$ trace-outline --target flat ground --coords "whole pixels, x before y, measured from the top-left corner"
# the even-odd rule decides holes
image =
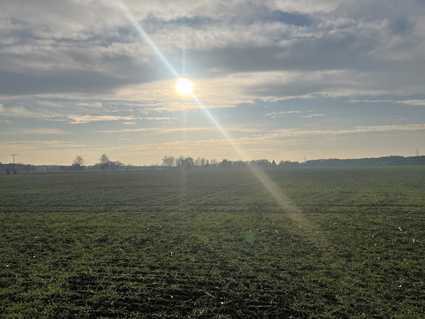
[[[294,214],[282,210],[246,170],[210,170],[182,172],[177,170],[152,170],[135,172],[54,174],[0,176],[0,318],[383,318],[423,318],[425,309],[425,168],[398,168],[271,171],[270,175],[302,213]]]

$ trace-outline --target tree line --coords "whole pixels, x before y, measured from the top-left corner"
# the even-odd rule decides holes
[[[195,158],[182,156],[178,157],[170,156],[164,156],[161,164],[163,167],[190,168],[198,167],[203,168],[215,168],[213,167],[222,168],[234,168],[245,167],[249,165],[254,166],[265,168],[276,168],[280,166],[287,166],[296,165],[298,162],[284,161],[277,162],[274,160],[262,159],[258,160],[246,161],[234,161],[226,159],[223,159],[219,161],[214,159],[206,159],[201,157]]]
[[[143,168],[179,168],[183,169],[198,168],[239,168],[248,166],[254,166],[266,169],[283,168],[340,168],[363,167],[397,166],[418,165],[425,165],[425,156],[412,156],[408,157],[398,156],[389,156],[374,158],[348,159],[333,159],[313,160],[301,162],[289,161],[278,161],[265,159],[249,161],[235,161],[224,159],[219,161],[214,159],[206,159],[202,157],[195,158],[188,156],[181,156],[177,157],[171,156],[164,156],[160,165],[142,166],[134,166],[126,165],[119,161],[111,160],[105,153],[99,158],[99,162],[93,165],[86,165],[82,156],[76,156],[71,165],[33,165],[18,163],[0,163],[0,174],[14,175],[20,173],[45,172],[61,172],[91,170],[135,170]]]
[[[92,166],[92,168],[97,169],[119,169],[124,167],[125,166],[122,162],[110,160],[108,156],[104,153],[100,158],[98,163]],[[80,170],[84,168],[85,166],[85,162],[81,155],[77,155],[73,162],[71,166],[72,169],[76,170]]]
[[[264,159],[248,161],[235,161],[224,159],[219,161],[215,160],[210,160],[203,158],[195,158],[182,156],[178,157],[166,156],[162,159],[162,167],[191,168],[198,167],[207,168],[211,167],[226,168],[237,168],[249,166],[254,166],[267,169],[280,168],[302,168],[315,167],[319,168],[358,167],[400,166],[403,165],[425,165],[425,156],[413,156],[409,157],[399,156],[388,156],[373,158],[347,159],[327,159],[311,160],[302,162],[292,161],[279,161]]]

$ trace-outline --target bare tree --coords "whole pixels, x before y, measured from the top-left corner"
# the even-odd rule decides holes
[[[109,157],[105,154],[103,154],[100,159],[100,163],[103,165],[107,165],[111,162],[110,161]]]
[[[176,161],[174,157],[172,156],[164,156],[164,158],[162,160],[162,165],[167,167],[171,167],[175,166]]]
[[[105,154],[103,154],[100,158],[100,163],[97,164],[93,167],[97,168],[114,170],[115,169],[120,169],[124,167],[124,164],[119,161],[114,161],[110,160],[108,156]]]
[[[79,155],[77,155],[73,162],[72,166],[75,167],[82,167],[84,164],[84,159]]]
[[[192,157],[186,157],[180,156],[176,161],[176,165],[177,167],[186,169],[191,168],[195,166],[195,162]]]

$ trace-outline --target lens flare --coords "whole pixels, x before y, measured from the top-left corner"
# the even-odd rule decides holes
[[[249,163],[250,156],[239,146],[228,132],[217,120],[209,110],[193,92],[193,83],[189,80],[181,77],[173,66],[163,54],[158,47],[145,31],[130,11],[128,7],[122,1],[118,1],[118,6],[133,25],[143,40],[147,43],[169,71],[177,78],[176,87],[177,92],[183,96],[191,97],[197,105],[209,119],[241,159]],[[318,228],[315,224],[306,219],[301,209],[296,206],[289,197],[284,194],[282,190],[268,175],[268,174],[258,167],[248,164],[248,167],[253,175],[271,196],[279,207],[285,212],[288,217],[304,230],[306,236],[326,247],[330,247],[325,238],[317,236]]]
[[[173,66],[163,54],[159,48],[145,31],[123,1],[117,1],[118,6],[133,25],[138,32],[140,36],[152,49],[159,58],[174,76],[177,78],[176,87],[177,92],[185,96],[192,97],[194,101],[209,119],[242,160],[248,160],[250,157],[236,144],[234,140],[221,124],[216,119],[208,109],[193,92],[193,85],[191,81],[185,78],[180,77],[176,70]],[[299,215],[301,212],[292,202],[288,197],[283,194],[281,189],[273,182],[267,174],[260,169],[249,165],[250,171],[274,199],[280,208],[286,211],[291,216],[292,214]]]

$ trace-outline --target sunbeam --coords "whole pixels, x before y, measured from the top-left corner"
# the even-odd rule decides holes
[[[253,165],[249,164],[250,157],[235,141],[221,124],[217,120],[208,109],[192,91],[192,87],[189,88],[188,82],[181,82],[180,76],[174,67],[167,59],[158,47],[144,30],[130,10],[123,2],[119,2],[118,7],[123,11],[125,15],[137,31],[143,41],[144,40],[149,45],[162,62],[177,80],[178,91],[184,95],[190,95],[196,104],[213,124],[227,142],[233,149],[239,158],[247,163],[249,170],[271,196],[279,207],[285,212],[289,218],[301,226],[313,231],[314,227],[310,222],[306,220],[301,210],[283,193],[281,188],[260,168]]]
[[[216,119],[208,109],[194,93],[192,96],[197,105],[204,113],[220,133],[231,146],[239,158],[246,163],[250,171],[272,197],[281,209],[285,211],[291,219],[299,223],[308,224],[301,214],[301,210],[282,192],[280,187],[259,167],[250,164],[250,157],[239,145],[235,143],[234,139]]]
[[[56,318],[67,313],[66,317],[175,318],[424,318],[425,310],[425,107],[423,50],[425,43],[425,0],[388,1],[322,0],[26,0],[0,1],[0,318]]]
[[[127,19],[129,20],[136,30],[141,38],[150,46],[157,56],[170,72],[174,77],[179,77],[179,75],[175,68],[171,64],[161,51],[146,32],[143,27],[139,24],[137,20],[131,12],[129,8],[122,1],[118,1],[113,4],[122,10]]]

